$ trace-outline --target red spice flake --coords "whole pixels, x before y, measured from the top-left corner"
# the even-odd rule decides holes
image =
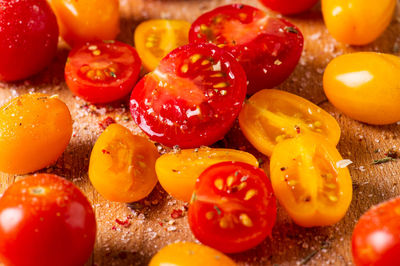
[[[99,127],[104,130],[110,125],[116,123],[116,122],[112,117],[108,116],[106,118],[98,123]]]
[[[126,228],[130,227],[131,224],[130,219],[132,219],[132,216],[129,215],[129,217],[128,215],[124,221],[118,220],[120,219],[115,219],[115,222],[120,225]]]
[[[110,154],[110,152],[104,149],[102,149],[102,153],[105,154]]]
[[[116,231],[117,227],[116,229],[116,226],[112,226],[114,227],[110,228],[114,231]]]
[[[173,219],[177,219],[183,217],[183,211],[180,209],[174,209],[171,214],[171,216]]]
[[[163,224],[162,221],[161,223],[160,221],[159,224],[162,228]]]
[[[295,126],[295,127],[297,134],[300,134],[301,132],[301,130],[299,126]]]

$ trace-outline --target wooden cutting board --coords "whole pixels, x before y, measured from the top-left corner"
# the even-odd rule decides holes
[[[371,165],[372,160],[384,157],[385,152],[390,149],[399,150],[400,126],[396,124],[388,126],[370,126],[352,120],[339,112],[327,101],[322,88],[322,75],[325,67],[332,58],[341,54],[364,50],[398,54],[400,45],[400,17],[397,12],[390,26],[380,38],[370,45],[362,47],[350,47],[336,42],[325,29],[319,5],[304,15],[287,18],[301,29],[305,37],[305,46],[304,53],[297,68],[290,78],[278,88],[297,94],[310,100],[331,113],[338,121],[342,129],[342,135],[338,148],[344,158],[351,159],[354,163],[349,167],[353,180],[354,194],[352,203],[345,219],[331,227],[305,229],[294,224],[282,208],[278,206],[278,218],[271,237],[252,250],[231,256],[242,265],[351,265],[351,236],[356,220],[371,206],[400,194],[400,162],[396,161],[378,165]],[[102,131],[98,123],[108,116],[131,129],[138,134],[142,134],[131,119],[126,104],[98,107],[92,106],[71,95],[63,80],[63,69],[68,51],[66,47],[61,43],[56,59],[46,70],[29,80],[13,83],[0,83],[0,105],[18,95],[29,92],[42,92],[59,95],[68,105],[74,120],[74,133],[68,148],[56,164],[42,171],[60,175],[72,181],[82,189],[92,203],[96,213],[98,224],[97,242],[92,256],[87,265],[146,265],[154,254],[161,248],[169,243],[177,241],[195,241],[188,226],[185,205],[167,195],[159,185],[146,200],[129,205],[107,201],[96,192],[88,180],[87,171],[91,149],[98,136]],[[145,19],[156,18],[166,18],[185,19],[191,22],[200,14],[217,6],[239,1],[219,0],[121,0],[121,33],[119,39],[133,45],[133,32],[137,24]],[[259,154],[248,144],[236,126],[219,145],[247,150],[264,159],[265,163],[263,167],[267,169],[267,159]],[[0,192],[4,191],[19,176],[0,174]],[[182,218],[173,219],[170,214],[177,209],[184,210]],[[256,6],[265,10],[256,0],[244,0],[242,3]]]

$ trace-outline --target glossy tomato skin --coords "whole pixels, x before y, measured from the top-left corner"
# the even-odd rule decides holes
[[[225,253],[234,253],[244,251],[256,246],[264,240],[271,233],[276,217],[276,202],[269,179],[261,169],[245,163],[239,162],[223,162],[213,165],[206,169],[198,178],[189,208],[188,216],[190,228],[197,239],[201,242]]]
[[[65,79],[69,88],[74,94],[91,103],[105,103],[115,101],[122,98],[130,93],[138,78],[141,66],[141,61],[136,51],[132,46],[116,41],[93,41],[76,47],[70,51],[65,68]]]
[[[56,54],[58,41],[58,28],[56,18],[50,7],[45,0],[1,0],[0,3],[0,63],[0,80],[7,81],[13,81],[26,78],[37,73],[46,67],[51,61]]]
[[[189,44],[174,50],[163,59],[157,69],[144,77],[136,86],[131,94],[130,107],[132,116],[137,125],[154,141],[158,142],[170,147],[178,145],[182,148],[194,148],[204,145],[210,145],[222,138],[228,132],[240,111],[246,94],[246,76],[241,66],[232,55],[212,44]]]
[[[322,12],[327,29],[330,33],[337,41],[353,45],[365,45],[372,42],[376,39],[383,33],[390,23],[396,4],[396,0],[383,0],[379,1],[371,0],[321,0]]]
[[[289,15],[301,13],[313,7],[318,1],[319,0],[258,0],[267,7],[273,10],[285,15]]]
[[[400,265],[400,258],[399,254],[400,246],[400,198],[396,198],[375,206],[374,206],[364,214],[360,218],[354,229],[352,237],[352,254],[355,265],[360,266],[364,266],[371,265],[375,266],[396,265]]]
[[[77,265],[83,265],[88,259],[93,249],[96,235],[96,223],[93,210],[89,202],[79,189],[70,182],[60,177],[49,174],[38,174],[24,178],[13,184],[8,188],[0,200],[0,261],[10,265],[32,265],[45,266],[60,265],[64,266]]]
[[[217,8],[200,16],[192,25],[189,34],[189,42],[199,43],[208,42],[213,43],[233,54],[245,70],[248,81],[248,94],[252,94],[262,89],[272,88],[283,82],[294,70],[300,58],[303,48],[304,39],[299,29],[291,23],[283,19],[268,17],[265,13],[260,10],[250,6],[239,4],[234,4]]]

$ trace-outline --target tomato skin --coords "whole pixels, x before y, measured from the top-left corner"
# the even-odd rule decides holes
[[[383,54],[371,52],[361,52],[339,56],[332,60],[328,65],[325,71],[323,79],[323,85],[326,96],[333,105],[345,114],[356,120],[370,124],[377,125],[382,125],[394,123],[400,120],[400,94],[399,90],[400,72],[400,59],[396,56],[388,54]]]
[[[253,94],[261,89],[272,88],[278,85],[288,78],[295,68],[300,58],[303,48],[304,39],[299,29],[291,23],[283,19],[268,17],[265,13],[260,10],[250,6],[239,4],[234,4],[217,8],[200,16],[192,25],[189,34],[189,42],[194,43],[211,42],[231,53],[235,56],[245,70],[248,81],[248,94]]]
[[[189,242],[177,242],[164,247],[153,257],[148,266],[176,265],[177,266],[201,266],[205,265],[212,266],[235,266],[236,264],[234,261],[224,254],[218,251],[207,246],[195,243]]]
[[[271,233],[276,217],[276,202],[269,179],[261,169],[245,163],[239,162],[222,162],[213,165],[206,169],[198,178],[189,208],[188,216],[190,228],[197,239],[201,242],[225,253],[235,253],[247,250],[259,244]]]
[[[354,229],[352,237],[352,253],[355,265],[359,266],[370,265],[376,266],[393,265],[400,265],[400,259],[399,253],[400,245],[400,198],[395,198],[393,199],[375,206],[362,215]]]
[[[154,19],[145,21],[138,25],[135,30],[134,37],[135,46],[146,70],[153,71],[157,66],[163,57],[164,57],[175,48],[182,46],[188,43],[188,33],[191,25],[189,22],[180,20]]]
[[[318,1],[319,0],[258,0],[267,7],[273,10],[285,15],[289,15],[301,13],[313,7]]]
[[[246,79],[243,69],[233,56],[212,44],[189,44],[175,49],[163,59],[157,69],[144,77],[136,86],[132,92],[130,103],[130,108],[132,116],[137,125],[154,141],[158,142],[170,147],[178,145],[182,148],[192,148],[210,145],[219,140],[229,131],[239,113],[246,94]]]
[[[140,136],[134,135],[126,128],[118,124],[111,124],[99,137],[94,146],[91,154],[89,168],[89,178],[95,189],[107,199],[112,201],[125,202],[133,202],[145,198],[153,189],[157,183],[157,178],[154,167],[156,160],[159,156],[157,149],[153,144],[145,138]]]
[[[204,147],[197,149],[185,149],[178,152],[168,153],[161,156],[156,162],[156,171],[158,179],[162,187],[173,197],[183,201],[189,202],[193,192],[197,178],[205,169],[214,164],[225,161],[238,161],[247,163],[258,167],[258,161],[252,154],[242,151],[230,149],[219,149]]]
[[[372,42],[376,39],[383,33],[390,23],[396,4],[396,0],[385,0],[381,1],[367,0],[322,0],[322,11],[325,23],[331,35],[340,42],[353,45],[365,45]]]
[[[138,78],[141,66],[141,61],[136,51],[132,46],[116,41],[93,41],[80,46],[76,46],[69,54],[65,69],[65,80],[70,90],[76,95],[92,103],[106,103],[118,100],[130,93]]]
[[[60,28],[60,33],[62,37],[69,45],[74,46],[90,41],[101,40],[114,40],[119,32],[119,23],[120,17],[118,0],[99,0],[95,1],[87,0],[49,0],[50,3],[57,17]]]
[[[41,71],[48,65],[56,54],[58,41],[58,28],[56,18],[50,7],[45,0],[0,0],[0,59],[0,80],[7,81],[12,81],[24,79]]]
[[[338,162],[343,160],[340,154],[331,143],[317,135],[313,134],[305,134],[291,139],[285,140],[277,145],[274,150],[271,157],[270,164],[271,181],[276,196],[281,204],[286,210],[295,223],[303,227],[324,226],[335,224],[343,218],[347,211],[352,199],[352,181],[349,172],[347,168],[338,166]]]
[[[93,210],[88,200],[74,184],[60,177],[49,174],[38,174],[24,178],[13,184],[6,190],[0,201],[0,261],[4,261],[9,265],[30,265],[34,266],[61,265],[83,265],[88,259],[93,249],[96,235],[96,223]],[[23,256],[20,255],[23,250]]]
[[[271,89],[269,90],[261,90],[248,99],[245,103],[239,116],[239,124],[243,133],[249,141],[257,150],[270,157],[276,145],[280,142],[288,138],[292,138],[302,134],[309,134],[314,133],[322,136],[336,146],[339,141],[341,132],[340,127],[336,120],[328,113],[318,106],[299,96],[280,90]]]

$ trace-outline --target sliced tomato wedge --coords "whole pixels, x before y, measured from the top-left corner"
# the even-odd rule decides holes
[[[155,70],[144,77],[136,86],[132,93],[130,105],[132,117],[139,127],[153,140],[168,146],[178,145],[183,148],[194,148],[203,145],[210,145],[222,138],[227,132],[240,112],[246,93],[246,76],[241,66],[232,55],[212,44],[190,44],[174,50],[163,59]]]
[[[129,94],[130,93],[138,78],[141,66],[141,61],[136,51],[132,46],[116,41],[95,41],[77,47],[71,50],[66,63],[65,70],[65,80],[70,90],[76,95],[87,101],[94,103],[103,103],[115,101]]]

